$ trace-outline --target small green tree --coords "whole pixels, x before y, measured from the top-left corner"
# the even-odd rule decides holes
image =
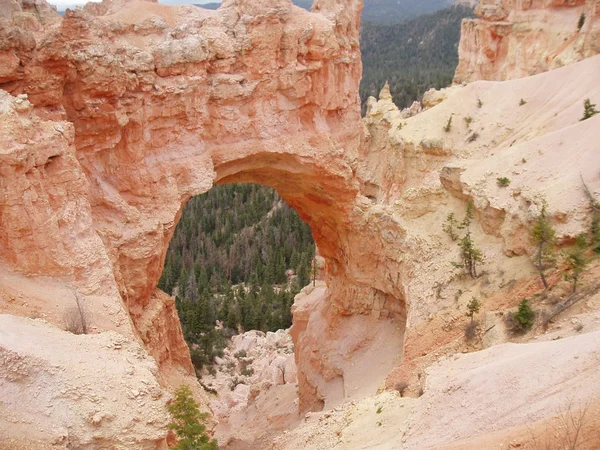
[[[584,100],[584,114],[581,120],[579,121],[583,121],[588,119],[597,114],[598,114],[599,111],[595,109],[596,105],[591,103],[590,99],[589,98]]]
[[[590,207],[592,211],[592,216],[590,234],[590,245],[593,251],[600,254],[600,202],[597,201],[589,189],[582,176],[581,176],[584,189],[590,203]]]
[[[454,213],[450,213],[447,217],[445,222],[442,226],[442,230],[449,235],[452,241],[456,241],[459,237],[458,231],[456,231],[460,228],[460,224],[455,218]]]
[[[471,237],[470,231],[467,230],[466,234],[459,242],[460,253],[462,264],[458,264],[473,278],[477,278],[477,265],[483,262],[483,253],[475,245]]]
[[[522,331],[528,330],[533,326],[535,314],[530,305],[527,298],[525,298],[520,302],[519,307],[517,312],[513,313],[514,318],[520,327]]]
[[[186,385],[181,385],[175,392],[175,399],[168,407],[169,412],[173,418],[173,422],[169,424],[169,428],[175,431],[178,438],[178,444],[172,449],[181,450],[218,450],[218,444],[215,439],[211,439],[206,433],[206,426],[202,423],[207,419],[208,415],[199,411],[198,405],[193,398],[190,387]]]
[[[481,302],[476,298],[474,296],[467,306],[468,311],[465,315],[470,318],[472,323],[474,319],[474,315],[479,312],[481,307]]]
[[[554,262],[553,252],[555,241],[555,237],[556,233],[547,215],[547,206],[544,201],[541,212],[533,226],[531,232],[531,241],[537,248],[534,258],[534,264],[540,275],[541,280],[545,288],[548,289],[548,284],[544,274],[545,269]]]
[[[583,13],[581,13],[581,14],[578,21],[578,32],[581,31],[582,28],[585,22],[586,18],[585,14]]]
[[[465,272],[473,278],[477,278],[477,272],[476,268],[478,264],[483,262],[483,254],[475,245],[471,237],[470,229],[469,229],[471,222],[474,218],[474,206],[472,201],[469,201],[464,219],[458,226],[459,229],[466,230],[464,237],[459,240],[458,245],[460,249],[460,253],[461,263],[453,263],[454,266],[458,268],[463,268]]]
[[[572,292],[576,293],[577,283],[580,276],[588,262],[585,253],[587,242],[586,237],[583,233],[577,236],[575,244],[564,256],[563,262],[566,268],[565,279],[568,281],[572,281],[573,288]]]

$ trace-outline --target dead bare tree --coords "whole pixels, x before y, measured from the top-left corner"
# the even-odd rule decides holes
[[[75,305],[68,308],[65,312],[63,318],[65,326],[65,330],[75,334],[88,334],[88,316],[86,308],[82,301],[78,292],[74,290],[75,301]]]
[[[593,285],[583,290],[573,293],[567,297],[564,301],[560,303],[551,311],[545,314],[545,315],[542,319],[542,325],[545,329],[551,321],[562,312],[576,304],[583,299],[588,298],[593,295],[600,291],[600,282]]]
[[[572,402],[568,402],[566,406],[560,409],[558,414],[553,421],[548,424],[542,436],[537,436],[535,432],[529,427],[533,448],[537,450],[570,450],[576,450],[582,448],[586,441],[585,432],[592,429],[588,425],[586,418],[590,408],[590,402],[578,408]]]

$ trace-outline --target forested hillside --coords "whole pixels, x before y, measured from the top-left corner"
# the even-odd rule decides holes
[[[455,0],[365,0],[362,16],[362,20],[382,24],[391,24],[416,17],[424,14],[428,14],[447,7],[453,4]],[[308,10],[312,7],[313,0],[292,0],[294,4]],[[219,7],[220,3],[213,2],[196,6],[208,9],[215,9]]]
[[[410,19],[445,8],[453,4],[455,0],[365,0],[365,4],[362,15],[362,20],[382,24],[391,24]]]
[[[395,103],[401,108],[409,106],[414,101],[420,99],[425,91],[432,87],[439,88],[450,85],[458,62],[458,45],[460,37],[460,25],[463,18],[472,16],[472,7],[458,5],[434,13],[392,25],[380,25],[366,21],[362,22],[361,37],[361,48],[363,64],[363,76],[360,87],[360,95],[363,106],[369,96],[377,96],[387,80],[390,85],[390,89]]]
[[[199,367],[208,362],[218,353],[224,334],[253,329],[272,331],[291,326],[291,307],[295,294],[309,282],[314,250],[311,230],[285,202],[271,188],[250,184],[216,185],[206,194],[192,198],[185,207],[182,216],[171,241],[159,287],[175,297],[186,340],[191,346],[195,365]],[[228,330],[221,332],[213,330],[217,319],[223,321]]]

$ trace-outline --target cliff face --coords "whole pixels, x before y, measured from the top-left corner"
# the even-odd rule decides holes
[[[546,0],[481,0],[475,10],[478,19],[468,19],[463,21],[459,49],[459,64],[457,68],[454,81],[458,83],[480,80],[503,80],[525,77],[567,65],[600,53],[600,2],[596,0],[576,0],[568,1]],[[583,25],[579,30],[579,23],[582,13],[585,18]]]

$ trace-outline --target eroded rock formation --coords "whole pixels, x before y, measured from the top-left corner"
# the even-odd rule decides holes
[[[567,65],[600,53],[600,2],[596,0],[576,0],[568,1],[546,0],[481,0],[475,10],[478,19],[467,19],[463,20],[459,50],[459,62],[454,81],[458,83],[480,80],[502,80],[525,77]],[[582,15],[584,19],[581,29],[579,26]]]
[[[345,351],[336,344],[343,334],[331,327],[336,318],[362,313],[403,322],[405,310],[399,242],[402,233],[380,202],[389,197],[389,190],[372,179],[385,168],[364,152],[358,88],[361,70],[358,35],[361,0],[316,0],[312,14],[293,6],[289,0],[253,2],[226,0],[217,12],[189,6],[171,7],[149,2],[104,2],[57,17],[42,1],[28,13],[20,1],[4,12],[2,90],[2,202],[0,206],[2,264],[8,272],[42,286],[49,276],[72,291],[70,298],[59,300],[39,289],[38,314],[61,327],[61,311],[78,296],[93,313],[96,331],[115,330],[141,339],[168,379],[192,373],[171,300],[155,291],[168,243],[185,202],[192,196],[207,191],[214,183],[253,182],[270,185],[311,225],[319,250],[326,262],[327,294],[320,308],[325,321],[311,325],[317,335],[325,324],[331,332],[327,351],[322,350],[318,358],[327,360],[336,383],[344,379],[339,360]],[[299,376],[302,409],[322,406],[324,395],[318,388],[323,372],[308,370]],[[319,346],[316,341],[298,339],[299,361]],[[4,310],[19,314],[28,313],[12,307],[7,299]]]
[[[358,40],[361,0],[316,0],[312,13],[294,7],[289,0],[225,0],[217,12],[189,6],[170,7],[151,2],[107,1],[57,17],[43,2],[14,2],[2,10],[0,132],[0,312],[16,315],[36,315],[63,329],[63,313],[79,301],[91,314],[92,332],[116,331],[129,340],[138,339],[159,364],[158,380],[166,387],[194,379],[172,299],[156,289],[170,238],[186,201],[217,183],[253,182],[272,186],[310,225],[325,264],[325,283],[307,289],[295,304],[293,330],[301,411],[318,409],[373,392],[395,366],[386,383],[417,378],[415,361],[436,344],[457,334],[455,326],[471,296],[486,296],[524,276],[532,275],[528,229],[545,198],[564,242],[589,226],[588,202],[580,186],[580,173],[597,196],[599,187],[597,126],[600,116],[580,123],[583,97],[598,96],[598,56],[558,72],[508,84],[481,82],[430,95],[432,108],[414,116],[398,111],[385,89],[378,101],[370,100],[367,118],[361,122],[358,90],[361,68]],[[455,283],[456,245],[441,230],[447,214],[464,215],[467,200],[473,200],[477,214],[472,236],[486,251],[486,275],[466,289]],[[153,427],[137,430],[136,440],[160,448],[166,438]],[[513,183],[502,191],[495,178],[509,175]],[[12,355],[15,347],[6,339],[1,350]],[[455,117],[453,130],[443,131],[449,117]]]

